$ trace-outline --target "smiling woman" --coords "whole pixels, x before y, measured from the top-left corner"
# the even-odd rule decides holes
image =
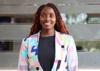
[[[47,3],[40,6],[35,14],[33,21],[34,24],[33,25],[30,32],[29,36],[23,39],[21,47],[19,60],[18,67],[18,71],[50,71],[78,71],[78,58],[76,48],[73,37],[70,35],[66,27],[65,28],[65,24],[61,17],[61,15],[59,11],[55,5],[51,3]]]

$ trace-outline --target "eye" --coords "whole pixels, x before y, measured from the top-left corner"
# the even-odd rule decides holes
[[[51,13],[49,14],[50,18],[54,18],[55,16],[55,14],[53,13]]]
[[[53,18],[54,17],[53,14],[50,14],[50,18]]]
[[[44,18],[45,18],[45,14],[41,14],[41,17]]]

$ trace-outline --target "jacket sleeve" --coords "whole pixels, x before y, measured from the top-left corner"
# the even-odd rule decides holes
[[[68,58],[68,71],[78,71],[78,57],[75,43],[73,37],[71,35],[71,38],[69,40],[68,53],[67,60]]]
[[[18,67],[18,71],[28,71],[29,67],[28,69],[28,47],[27,49],[28,42],[27,38],[24,38],[22,41],[21,47],[20,50],[19,58]]]

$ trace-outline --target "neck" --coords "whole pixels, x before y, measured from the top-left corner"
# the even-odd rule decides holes
[[[51,30],[42,30],[40,34],[42,34],[40,35],[44,37],[53,36],[55,34],[55,30],[53,29]]]

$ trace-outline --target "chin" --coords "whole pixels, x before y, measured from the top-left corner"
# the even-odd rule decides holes
[[[43,27],[43,29],[44,29],[48,30],[52,28],[48,27]]]
[[[51,30],[51,28],[46,28],[48,27],[44,28],[44,30]]]

